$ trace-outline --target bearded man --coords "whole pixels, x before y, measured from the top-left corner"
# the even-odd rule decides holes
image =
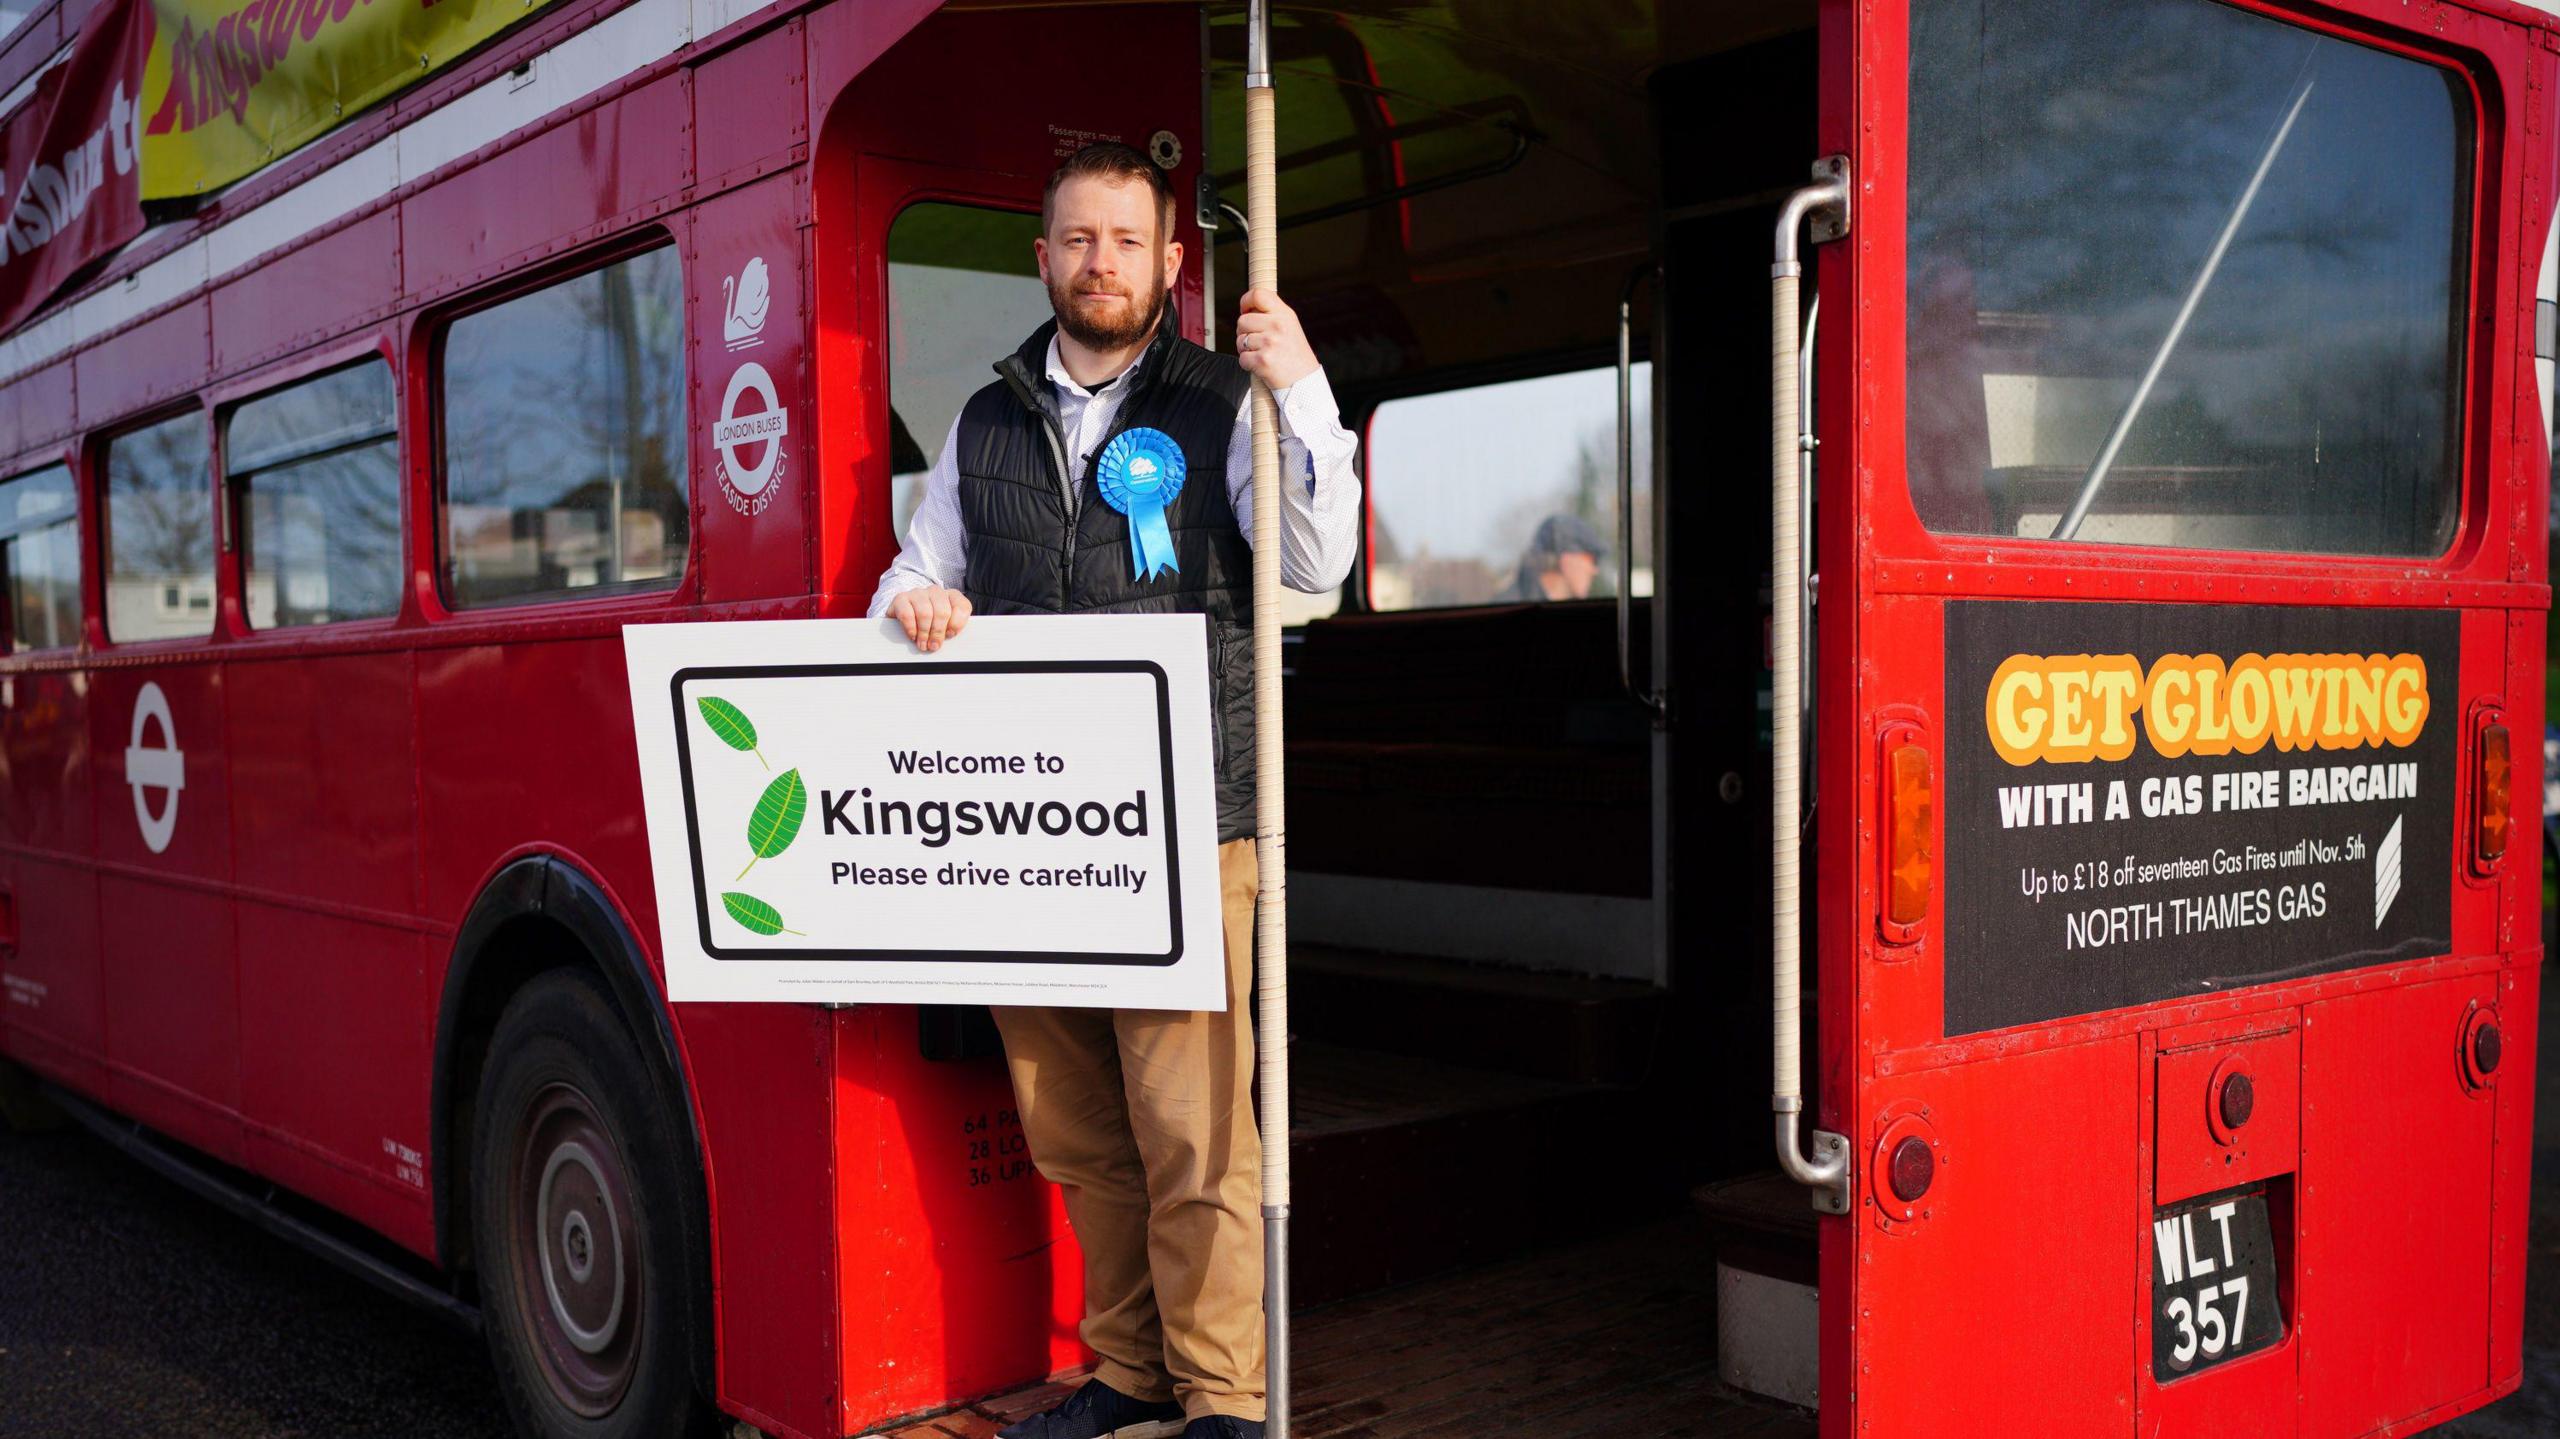
[[[1002,1439],[1261,1439],[1265,1396],[1260,1146],[1251,1098],[1253,1036],[1247,1022],[1256,873],[1253,808],[1250,385],[1257,378],[1273,391],[1282,431],[1282,577],[1292,588],[1318,593],[1342,582],[1355,552],[1360,508],[1355,446],[1294,312],[1268,292],[1242,296],[1232,359],[1180,340],[1168,301],[1183,258],[1170,183],[1141,153],[1121,144],[1081,148],[1049,180],[1035,256],[1055,312],[963,407],[926,479],[925,494],[869,612],[895,618],[919,650],[935,652],[962,632],[972,614],[1205,613],[1216,748],[1228,1008],[1205,1013],[1015,1007],[995,1010],[1032,1155],[1042,1175],[1061,1186],[1085,1262],[1084,1343],[1100,1357],[1094,1377],[1057,1408],[1002,1430]],[[1133,555],[1132,519],[1112,506],[1129,454],[1145,453],[1149,477],[1172,465],[1185,476],[1154,546]]]

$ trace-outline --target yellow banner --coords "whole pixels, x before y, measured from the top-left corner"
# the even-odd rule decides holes
[[[148,0],[156,22],[142,84],[141,185],[145,201],[197,196],[244,178],[466,54],[475,46],[547,7],[555,0]]]

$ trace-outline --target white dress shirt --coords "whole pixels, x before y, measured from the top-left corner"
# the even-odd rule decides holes
[[[1291,387],[1273,391],[1279,420],[1282,491],[1281,565],[1284,583],[1301,592],[1321,593],[1344,581],[1356,552],[1360,515],[1360,481],[1354,465],[1358,442],[1340,423],[1337,405],[1321,367]],[[935,586],[961,588],[966,571],[966,532],[958,499],[957,444],[959,421],[956,417],[925,479],[925,489],[898,556],[880,580],[868,613],[878,619],[899,592]],[[1121,374],[1088,389],[1067,375],[1054,336],[1047,353],[1046,376],[1056,395],[1062,434],[1078,484],[1113,425],[1144,354]],[[1224,482],[1241,532],[1249,546],[1254,540],[1251,439],[1251,392],[1236,412]]]

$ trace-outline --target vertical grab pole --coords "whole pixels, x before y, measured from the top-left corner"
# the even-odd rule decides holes
[[[1281,694],[1281,533],[1279,455],[1275,404],[1268,388],[1257,380],[1252,391],[1254,686],[1258,889],[1255,917],[1257,1040],[1266,1292],[1267,1435],[1287,1439],[1290,1431],[1289,1266],[1290,1166],[1284,759]],[[1276,294],[1279,279],[1277,259],[1275,96],[1270,62],[1268,0],[1249,0],[1245,101],[1248,288]]]
[[[1809,218],[1827,222],[1830,233],[1845,233],[1850,195],[1846,159],[1834,156],[1816,164],[1817,182],[1794,192],[1780,212],[1772,273],[1772,346],[1773,374],[1771,610],[1772,690],[1772,807],[1773,1107],[1777,1153],[1784,1173],[1812,1190],[1815,1208],[1835,1214],[1848,1212],[1849,1155],[1845,1136],[1816,1130],[1810,1159],[1801,1148],[1801,947],[1800,894],[1802,837],[1800,729],[1793,721],[1800,713],[1804,572],[1801,528],[1804,457],[1799,430],[1801,395],[1799,230]]]

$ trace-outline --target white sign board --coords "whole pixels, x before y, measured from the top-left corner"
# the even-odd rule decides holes
[[[1227,1007],[1204,619],[1152,616],[979,618],[937,654],[920,655],[891,621],[774,621],[627,626],[624,639],[668,991],[674,1001],[916,1002],[1215,1010]]]

